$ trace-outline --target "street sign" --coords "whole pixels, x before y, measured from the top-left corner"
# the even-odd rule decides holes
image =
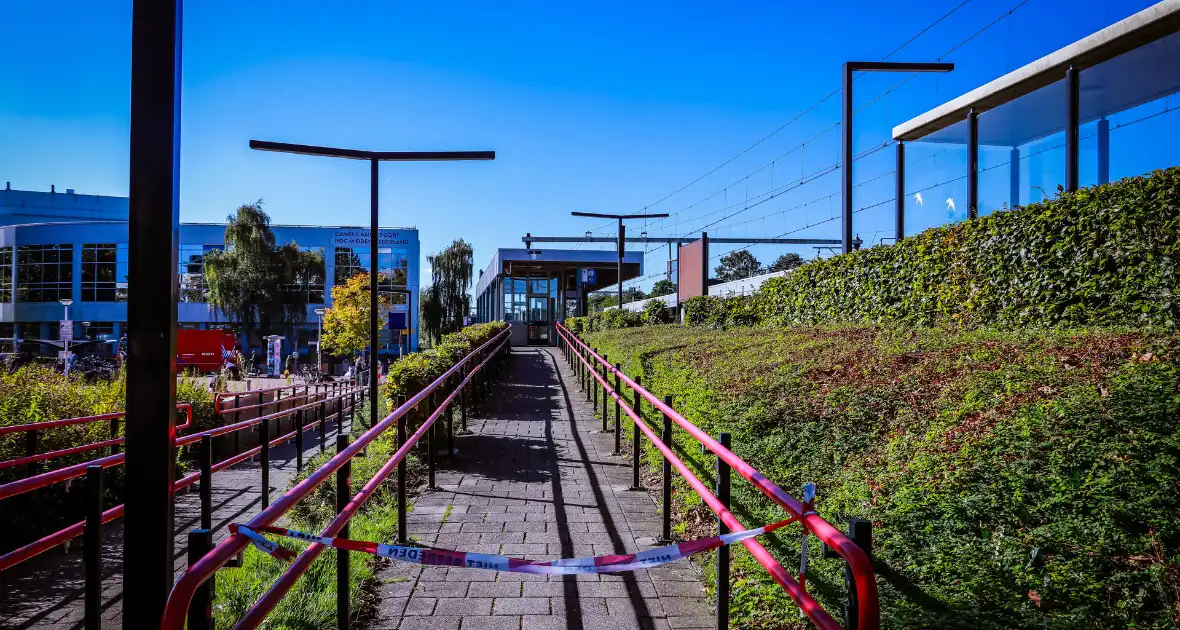
[[[407,313],[403,312],[391,312],[389,315],[389,327],[393,330],[404,330],[408,328],[407,319]]]
[[[597,271],[596,269],[582,269],[582,282],[585,284],[596,284]]]
[[[73,320],[59,320],[59,339],[63,341],[73,341]]]

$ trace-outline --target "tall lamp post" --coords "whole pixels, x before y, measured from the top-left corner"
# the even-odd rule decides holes
[[[317,323],[317,339],[316,343],[317,347],[317,370],[322,370],[322,320],[326,310],[323,308],[318,308],[314,311],[317,315],[318,320]]]
[[[863,62],[849,61],[843,65],[843,86],[842,93],[843,101],[841,126],[842,136],[841,158],[842,202],[842,253],[849,253],[853,247],[852,204],[852,189],[853,185],[852,170],[852,147],[853,141],[852,128],[853,110],[852,89],[855,72],[948,72],[954,70],[954,63],[935,63],[878,62]],[[899,189],[897,204],[901,205],[904,201],[904,191]],[[900,183],[903,176],[899,175],[898,179]],[[899,151],[899,156],[905,155]]]
[[[70,356],[69,345],[72,335],[72,323],[69,319],[69,308],[73,300],[68,298],[59,299],[59,303],[63,305],[64,311],[62,325],[59,329],[59,335],[63,343],[63,372],[65,376],[68,376],[70,368]],[[70,326],[68,334],[64,334],[66,325]]]
[[[653,214],[617,214],[601,213],[571,212],[571,216],[616,219],[618,228],[617,244],[618,258],[617,262],[618,298],[618,309],[623,309],[623,262],[625,250],[625,228],[623,221],[629,219],[637,219],[666,218],[670,215],[665,213]],[[588,238],[591,232],[586,232]]]
[[[369,358],[371,403],[370,408],[370,427],[378,423],[379,398],[378,365],[378,295],[379,287],[377,282],[379,241],[378,214],[378,184],[379,164],[383,161],[466,161],[495,159],[495,151],[439,151],[397,152],[373,151],[251,140],[249,144],[250,148],[257,150],[347,159],[365,160],[370,163],[371,186],[370,228],[371,232],[370,255],[370,349]]]

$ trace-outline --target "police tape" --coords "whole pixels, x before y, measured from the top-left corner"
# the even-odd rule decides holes
[[[783,527],[799,520],[794,517],[761,527],[698,540],[664,546],[636,553],[550,560],[529,560],[496,555],[463,552],[427,547],[413,547],[392,545],[334,537],[325,537],[280,527],[266,526],[251,528],[245,525],[235,524],[230,525],[231,532],[242,534],[258,549],[280,560],[289,562],[297,556],[295,552],[265,537],[263,533],[315,543],[343,550],[360,552],[409,563],[423,565],[462,567],[510,572],[560,575],[596,573],[610,573],[646,569],[677,561],[692,555],[743,541]]]

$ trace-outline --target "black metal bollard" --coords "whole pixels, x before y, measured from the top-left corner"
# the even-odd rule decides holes
[[[398,543],[404,545],[408,543],[408,530],[407,515],[408,511],[407,500],[407,466],[404,456],[397,466],[397,494],[398,516]],[[402,413],[397,419],[397,444],[399,448],[407,442],[407,421],[406,414]]]
[[[336,552],[337,568],[337,627],[342,630],[349,628],[349,593],[349,555],[347,551],[337,548]],[[336,508],[337,514],[342,513],[351,497],[350,481],[351,471],[351,460],[346,460],[336,472]],[[337,434],[337,450],[338,454],[348,447],[349,440],[347,435]],[[349,536],[350,525],[346,522],[338,534],[339,537],[345,538]]]
[[[662,467],[662,503],[663,507],[662,530],[662,540],[668,543],[672,542],[671,534],[672,484],[672,466],[669,458],[664,455]],[[668,413],[663,413],[663,423],[661,439],[670,451],[673,447],[672,434],[672,421]],[[672,403],[672,396],[665,396],[664,403],[670,407]]]
[[[104,492],[103,467],[96,465],[87,466],[86,483],[86,515],[83,544],[85,575],[84,623],[86,630],[98,630],[101,626],[101,607],[102,573],[101,556],[103,497]]]
[[[200,484],[200,509],[201,529],[211,529],[212,515],[212,487],[213,483],[212,472],[212,462],[213,458],[212,437],[208,434],[202,434],[200,444],[200,467],[201,471]]]
[[[295,437],[297,472],[301,472],[303,465],[303,458],[304,444],[303,440],[304,424],[304,415],[302,409],[296,412],[296,433]]]
[[[730,568],[730,548],[726,544],[717,548],[717,574],[716,579],[717,591],[716,626],[718,630],[723,630],[729,628]],[[731,468],[719,455],[716,460],[716,472],[717,476],[716,495],[725,508],[729,510],[731,499]],[[718,437],[718,442],[728,450],[731,445],[730,434],[726,432],[721,432]],[[730,530],[718,515],[718,535],[728,534]]]
[[[621,364],[615,363],[614,390],[615,388],[616,396],[614,407],[614,448],[613,455],[619,455],[621,450],[621,403],[622,397],[621,382],[619,374]]]
[[[261,422],[260,436],[261,448],[261,494],[263,507],[269,506],[269,452],[270,448],[269,427],[269,418],[264,416]]]
[[[640,475],[641,443],[641,432],[639,426],[639,422],[635,421],[633,425],[632,437],[633,441],[632,474],[632,483],[631,490],[642,490]],[[642,409],[641,404],[642,400],[638,388],[633,391],[634,396],[633,409],[637,417],[642,418]],[[638,376],[634,379],[637,386],[641,386],[641,377]]]
[[[187,615],[187,630],[213,630],[212,597],[214,591],[216,574],[214,572],[203,585],[198,586],[189,604]],[[188,536],[187,564],[191,567],[213,548],[213,533],[208,527],[191,531]]]

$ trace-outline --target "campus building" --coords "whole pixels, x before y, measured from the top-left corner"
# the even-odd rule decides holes
[[[127,318],[128,198],[77,194],[74,190],[41,192],[14,190],[8,184],[0,193],[0,339],[25,341],[21,349],[49,353],[58,348],[35,340],[60,340],[60,324],[67,312],[60,300],[71,300],[68,310],[74,340],[97,339],[116,341],[123,336]],[[368,227],[272,225],[277,244],[295,242],[303,249],[322,252],[326,266],[323,280],[287,289],[307,292],[307,309],[301,322],[289,322],[284,329],[283,354],[296,353],[304,360],[314,359],[318,320],[315,309],[332,306],[331,289],[357,273],[370,270],[370,235]],[[247,340],[226,315],[208,305],[203,256],[210,251],[224,249],[225,223],[181,223],[177,275],[178,288],[178,322],[180,328],[232,328],[238,331],[239,342],[249,350],[260,351],[263,345],[255,330]],[[379,268],[389,278],[405,278],[405,285],[391,286],[395,313],[410,313],[398,321],[418,322],[419,240],[417,229],[381,228],[379,236]],[[382,331],[381,353],[388,355],[417,350],[417,334],[403,334],[388,327]],[[114,352],[114,344],[95,344],[95,352]],[[13,341],[7,341],[1,350],[10,351]],[[400,291],[413,286],[408,299]]]
[[[585,315],[588,293],[618,283],[618,254],[613,251],[502,249],[497,250],[488,266],[481,272],[476,288],[476,317],[479,322],[502,321],[513,323],[510,343],[515,346],[556,344],[554,323],[567,317]],[[625,253],[622,268],[623,281],[642,276],[643,251]]]

